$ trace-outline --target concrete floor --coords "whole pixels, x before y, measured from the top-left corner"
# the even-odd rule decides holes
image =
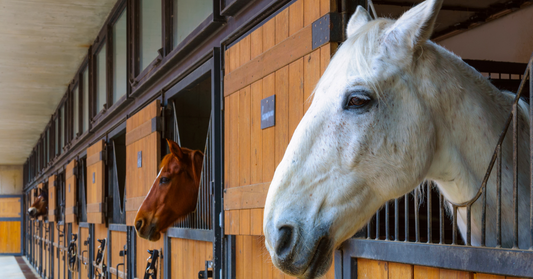
[[[41,278],[37,274],[34,269],[29,267],[26,262],[21,258],[23,257],[18,257],[18,262],[16,257],[12,256],[0,256],[0,277],[4,279],[20,279]]]

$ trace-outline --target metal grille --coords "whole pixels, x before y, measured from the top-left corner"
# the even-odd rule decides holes
[[[205,144],[203,162],[197,203],[195,211],[191,213],[181,220],[175,223],[173,227],[182,228],[197,229],[208,230],[212,230],[212,206],[213,202],[212,189],[212,174],[213,164],[211,163],[212,153],[211,149],[212,143],[212,136],[211,121],[209,121],[208,132]],[[179,143],[179,133],[175,132],[175,141]],[[176,123],[175,131],[178,131]]]
[[[524,72],[512,105],[512,110],[507,118],[494,151],[486,173],[475,197],[470,201],[460,204],[454,204],[444,198],[432,183],[427,183],[403,197],[390,201],[377,211],[365,228],[357,233],[354,238],[436,244],[446,244],[472,246],[472,208],[474,204],[481,205],[481,220],[477,220],[481,224],[480,247],[490,246],[492,251],[501,252],[501,257],[510,250],[503,248],[508,248],[526,253],[533,253],[533,161],[530,161],[529,169],[530,185],[528,185],[529,199],[529,218],[519,218],[519,202],[518,155],[526,150],[518,150],[519,127],[518,114],[519,99],[527,92],[533,90],[533,80],[529,77],[533,75],[532,56]],[[507,247],[502,239],[502,195],[502,165],[502,145],[509,129],[511,131],[512,151],[512,185],[503,185],[504,189],[512,191],[512,202],[512,244]],[[496,230],[495,239],[487,239],[487,191],[496,191],[496,213],[489,217],[495,217]],[[466,233],[464,239],[458,236],[458,210],[466,210]],[[519,243],[519,223],[523,228],[526,223],[530,230],[521,233],[527,233],[529,239],[524,243]],[[530,108],[529,113],[529,147],[533,142],[533,112]],[[486,186],[495,166],[496,184],[496,189],[487,189]],[[497,73],[498,78],[507,77],[511,79],[516,78],[509,74]],[[489,73],[488,78],[494,77],[495,73]],[[533,149],[530,149],[530,159],[533,155]],[[529,81],[530,89],[525,90]],[[490,241],[496,245],[487,245]]]

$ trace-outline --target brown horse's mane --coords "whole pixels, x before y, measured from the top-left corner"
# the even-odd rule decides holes
[[[168,154],[167,153],[161,161],[159,168],[160,169],[162,168],[170,162],[173,157],[173,154],[171,153]]]

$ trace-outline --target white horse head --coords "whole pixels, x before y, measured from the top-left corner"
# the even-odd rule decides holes
[[[410,192],[425,180],[435,181],[447,199],[454,202],[465,202],[472,198],[477,192],[511,103],[512,98],[500,92],[478,73],[453,54],[429,41],[442,0],[427,0],[407,12],[397,20],[381,19],[372,20],[366,10],[359,6],[347,25],[347,39],[339,48],[316,88],[312,104],[298,126],[274,175],[267,197],[264,214],[264,231],[267,248],[275,265],[286,273],[303,278],[313,278],[323,275],[331,264],[333,250],[363,227],[378,209],[386,202]],[[475,135],[468,139],[470,133]]]

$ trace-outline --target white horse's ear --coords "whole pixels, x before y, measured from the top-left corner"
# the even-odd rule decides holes
[[[406,43],[413,48],[428,41],[432,34],[436,19],[444,0],[427,0],[411,9],[402,15],[391,28],[385,41],[398,43],[401,45]]]
[[[349,37],[353,35],[359,28],[370,21],[371,21],[371,17],[369,13],[362,6],[358,6],[355,12],[350,19],[347,25],[346,35]]]

